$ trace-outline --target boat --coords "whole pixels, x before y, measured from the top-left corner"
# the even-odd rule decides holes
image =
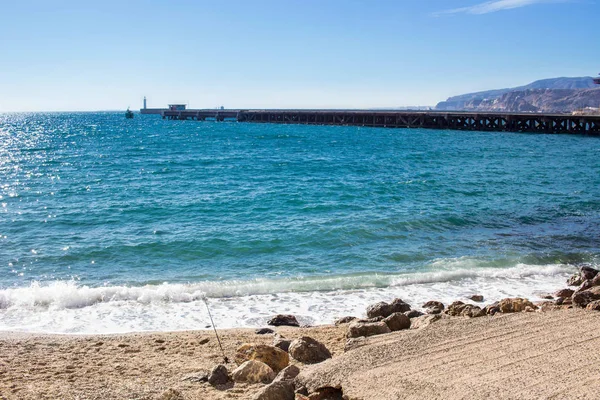
[[[133,119],[134,117],[134,113],[128,108],[125,114],[125,117],[128,119]]]

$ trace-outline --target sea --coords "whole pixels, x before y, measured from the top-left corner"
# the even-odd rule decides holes
[[[171,331],[210,328],[209,309],[217,328],[262,327],[273,314],[295,314],[302,324],[325,324],[345,315],[364,316],[367,305],[400,297],[417,309],[427,300],[447,303],[481,293],[487,304],[505,297],[520,296],[535,300],[565,286],[565,281],[581,264],[600,265],[600,139],[587,136],[358,127],[260,124],[228,122],[167,121],[152,115],[138,115],[129,121],[121,111],[96,113],[30,113],[0,114],[0,331],[91,334],[148,331]]]

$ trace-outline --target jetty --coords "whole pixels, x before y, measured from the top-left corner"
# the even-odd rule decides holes
[[[208,120],[223,121],[229,120],[238,122],[288,124],[327,125],[404,128],[445,129],[453,130],[515,132],[559,134],[567,133],[600,136],[600,115],[543,114],[536,113],[462,112],[366,110],[341,110],[275,109],[255,110],[233,109],[161,109],[160,114],[164,120],[187,120],[204,121]]]

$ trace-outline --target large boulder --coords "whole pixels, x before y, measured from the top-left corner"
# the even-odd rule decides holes
[[[588,304],[596,300],[600,300],[600,286],[596,286],[586,290],[578,291],[573,294],[572,299],[573,304],[579,307],[585,308]]]
[[[349,338],[355,338],[363,336],[365,337],[383,334],[390,333],[391,331],[387,324],[384,322],[364,323],[358,322],[354,322],[349,325],[348,330],[346,336]]]
[[[427,310],[426,311],[427,314],[439,314],[443,311],[445,307],[444,304],[438,301],[429,301],[422,305],[422,307]]]
[[[223,385],[229,382],[230,380],[229,372],[225,366],[221,364],[214,367],[211,371],[208,378],[208,383],[212,385],[212,386],[216,386]]]
[[[367,314],[368,318],[382,317],[385,318],[392,314],[396,312],[405,312],[410,311],[411,306],[400,299],[395,299],[389,304],[384,302],[380,302],[372,305],[367,308]]]
[[[527,299],[521,298],[507,298],[500,301],[498,305],[499,311],[503,313],[512,313],[526,311],[528,307],[533,310],[538,309],[535,305]]]
[[[449,305],[445,312],[447,315],[454,316],[460,316],[472,318],[479,317],[486,315],[486,312],[479,307],[474,305],[464,303],[460,301],[456,301]]]
[[[407,329],[409,329],[411,325],[411,322],[409,317],[402,313],[397,312],[392,314],[382,321],[388,326],[391,331],[397,331]]]
[[[267,386],[264,387],[257,392],[252,398],[252,400],[295,400],[296,397],[295,392],[295,388],[293,382],[289,381],[276,381]]]
[[[268,365],[276,373],[288,366],[289,362],[289,357],[288,353],[276,347],[267,345],[257,344],[245,344],[238,348],[235,355],[235,359],[238,364],[241,364],[247,361],[252,360],[260,361]]]
[[[266,384],[270,383],[274,380],[275,376],[273,369],[261,361],[250,360],[243,363],[232,372],[232,377],[235,382],[258,383],[262,383]]]
[[[299,323],[294,315],[285,315],[279,314],[272,318],[268,321],[268,325],[277,326],[288,326],[299,327]]]
[[[288,351],[291,356],[298,361],[307,364],[313,364],[321,362],[332,357],[330,352],[325,345],[312,338],[304,336],[292,341]]]
[[[594,286],[600,286],[600,274],[597,274],[594,279],[591,280],[591,285]]]

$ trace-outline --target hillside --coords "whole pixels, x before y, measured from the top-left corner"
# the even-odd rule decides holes
[[[524,86],[472,93],[451,97],[445,101],[438,104],[435,110],[497,111],[516,112],[571,112],[577,109],[589,106],[596,107],[600,106],[600,90],[593,82],[592,77],[579,77],[577,78],[559,78],[540,80]]]

